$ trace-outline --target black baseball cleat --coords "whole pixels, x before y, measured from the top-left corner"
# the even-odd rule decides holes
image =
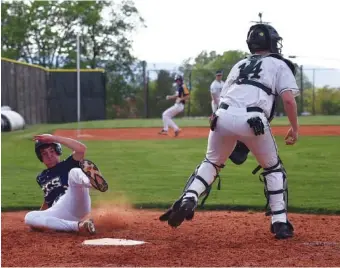
[[[294,233],[294,229],[292,225],[288,220],[287,223],[281,222],[276,222],[273,224],[271,224],[271,232],[275,234],[275,238],[280,239],[285,239],[293,237]]]
[[[168,132],[165,130],[163,129],[159,132],[157,133],[160,135],[168,135]]]
[[[85,159],[81,162],[80,163],[80,167],[89,179],[92,186],[94,188],[102,192],[106,192],[108,189],[108,184],[104,178],[98,167],[97,168],[96,164],[91,161],[87,159]]]
[[[181,129],[179,129],[174,132],[174,137],[178,137],[181,131]]]
[[[197,203],[194,198],[195,197],[189,197],[187,198],[183,198],[180,207],[177,211],[175,211],[169,216],[168,223],[171,226],[176,228],[177,227],[181,225],[184,220],[192,220],[194,216],[194,211],[197,205]]]

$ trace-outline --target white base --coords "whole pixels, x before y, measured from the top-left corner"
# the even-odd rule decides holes
[[[117,246],[129,246],[140,245],[145,243],[147,242],[141,241],[132,240],[122,239],[106,238],[102,238],[100,239],[96,239],[86,240],[81,244],[85,245],[102,246],[112,246],[110,245]]]

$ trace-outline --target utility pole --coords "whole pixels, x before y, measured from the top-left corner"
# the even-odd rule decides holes
[[[300,77],[301,75],[300,84],[301,82],[300,87],[300,110],[302,114],[304,111],[304,101],[303,94],[304,88],[303,73],[303,65],[301,65],[300,68]]]
[[[148,118],[148,84],[146,70],[146,61],[142,61],[142,68],[143,78],[144,94],[144,104],[145,118]]]
[[[188,83],[189,87],[189,91],[191,95],[192,86],[192,83],[191,78],[192,80],[191,76],[192,78],[192,72],[190,69],[189,78],[189,85]],[[190,99],[192,98],[189,98],[188,103],[188,118],[190,115],[190,106],[191,102]]]
[[[312,114],[315,115],[315,68],[313,68],[313,92],[312,97],[313,101],[312,110]]]

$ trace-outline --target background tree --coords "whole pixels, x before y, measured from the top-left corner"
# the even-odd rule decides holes
[[[76,68],[77,53],[76,48],[76,36],[80,33],[80,62],[81,68],[105,68],[107,79],[107,109],[110,116],[115,116],[114,106],[124,105],[126,98],[141,89],[141,85],[137,81],[141,74],[140,62],[131,54],[132,46],[131,34],[141,27],[145,26],[144,22],[133,2],[129,0],[122,0],[118,1],[19,1],[2,1],[2,56],[50,68]]]
[[[214,51],[210,52],[203,51],[194,59],[194,63],[190,64],[190,59],[186,60],[179,69],[187,80],[191,72],[191,83],[190,112],[190,116],[195,116],[210,115],[211,111],[210,85],[215,78],[215,72],[218,70],[222,70],[224,74],[223,79],[224,81],[226,79],[233,65],[240,60],[244,58],[248,54],[241,51],[227,51],[220,55]],[[186,105],[186,114],[188,114],[188,105]],[[186,81],[187,85],[188,81]]]

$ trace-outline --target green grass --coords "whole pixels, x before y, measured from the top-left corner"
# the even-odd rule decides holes
[[[87,141],[88,151],[87,157],[97,163],[108,180],[110,186],[109,191],[103,194],[95,191],[91,193],[94,203],[104,199],[115,199],[126,198],[136,206],[152,208],[169,206],[180,194],[188,177],[203,158],[206,150],[206,139],[184,140],[176,140],[150,141]],[[340,137],[301,137],[299,143],[291,147],[284,145],[282,136],[277,138],[281,157],[289,174],[289,191],[291,211],[331,213],[340,213],[340,172],[338,166],[340,155],[339,147]],[[42,202],[42,193],[35,180],[37,173],[44,168],[34,155],[34,146],[31,140],[33,134],[46,131],[50,126],[44,128],[40,126],[28,130],[2,134],[2,210],[14,210],[39,207]],[[243,166],[227,165],[222,172],[222,189],[218,191],[215,184],[209,198],[206,203],[206,208],[262,209],[265,203],[265,199],[263,195],[263,184],[251,172],[257,164],[252,156]],[[69,149],[64,149],[64,157],[70,153]]]
[[[162,127],[162,119],[117,119],[115,120],[92,121],[84,122],[80,122],[79,125],[80,128],[119,128],[142,127]],[[300,125],[340,125],[340,116],[303,116],[299,118]],[[175,122],[181,127],[203,127],[208,126],[208,117],[204,118],[175,118]],[[78,123],[69,123],[65,124],[36,125],[29,128],[39,132],[48,130],[52,131],[56,129],[74,129],[78,127]],[[289,125],[287,117],[278,117],[273,120],[272,125]]]

